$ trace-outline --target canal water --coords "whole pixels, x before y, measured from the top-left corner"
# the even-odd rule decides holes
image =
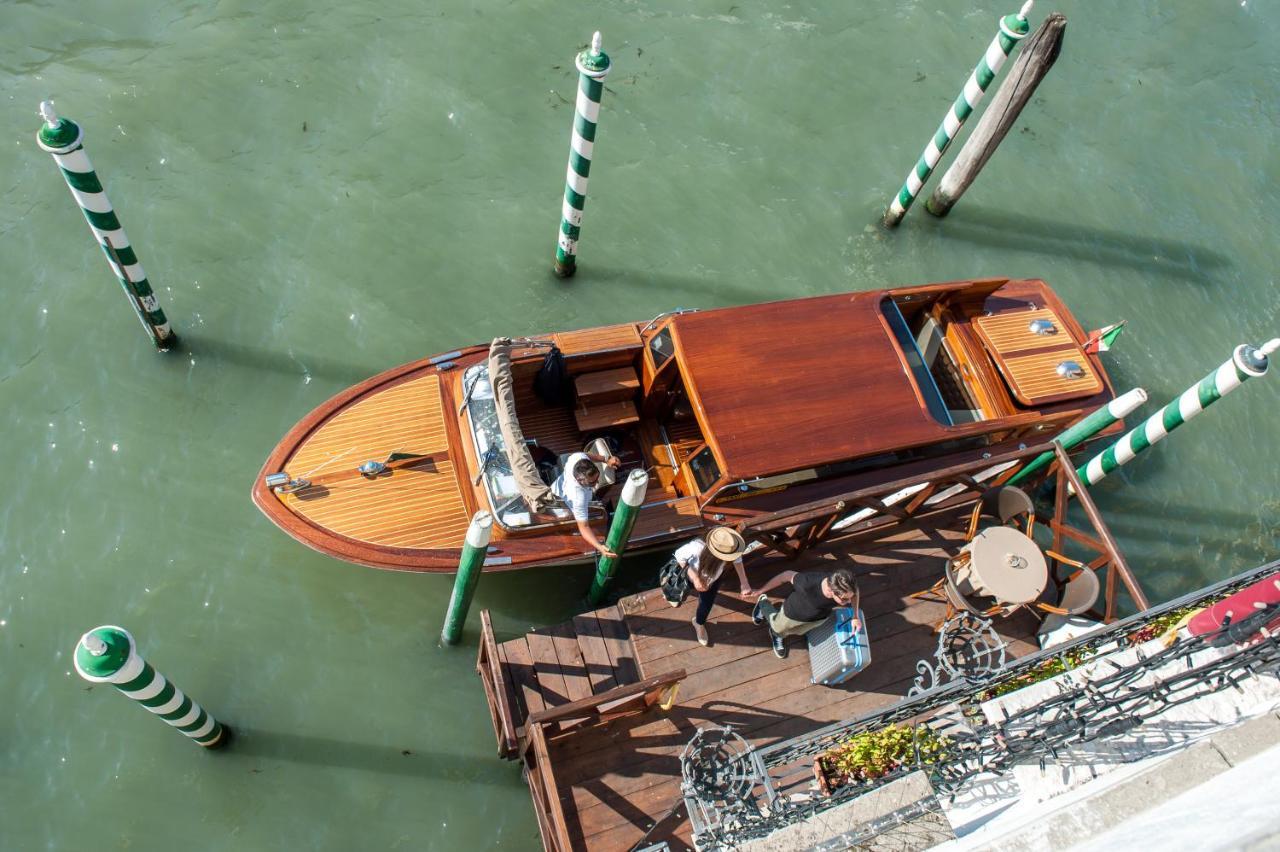
[[[975,188],[944,222],[915,209],[896,233],[879,229],[880,215],[1012,3],[881,0],[776,4],[670,0],[578,2],[179,2],[31,0],[6,6],[0,39],[0,245],[5,284],[0,356],[5,496],[0,504],[0,784],[3,849],[533,849],[537,828],[517,766],[499,761],[474,672],[475,619],[458,649],[437,646],[451,578],[377,572],[316,555],[272,527],[249,503],[250,482],[270,448],[298,418],[342,388],[394,364],[492,337],[580,327],[692,308],[981,276],[1035,276],[1050,281],[1087,327],[1130,321],[1107,363],[1118,388],[1146,387],[1154,408],[1224,361],[1237,344],[1278,336],[1280,10],[1256,0],[1096,3],[1068,0],[1033,11],[1033,26],[1055,7],[1069,17],[1063,56]],[[1093,491],[1135,569],[1156,601],[1252,566],[1277,552],[1280,377],[1256,379]],[[33,142],[44,97],[85,127],[87,149],[185,347],[163,356],[151,351],[51,161]],[[72,650],[82,631],[105,622],[127,626],[155,666],[238,731],[232,750],[206,754],[106,687],[90,687],[73,673]],[[573,55],[598,27],[615,64],[605,91],[577,277],[566,284],[550,277],[575,87]],[[503,637],[571,615],[589,582],[582,568],[486,577],[477,593]],[[621,583],[644,585],[654,563],[632,560]]]

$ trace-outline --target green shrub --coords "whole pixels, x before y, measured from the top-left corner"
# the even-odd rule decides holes
[[[911,727],[894,724],[878,730],[856,734],[818,757],[819,767],[833,787],[875,780],[907,765],[915,766],[918,748],[920,766],[935,764],[946,758],[946,749],[952,744],[950,739],[939,735],[926,725]]]

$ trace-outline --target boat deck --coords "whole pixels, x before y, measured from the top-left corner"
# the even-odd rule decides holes
[[[506,754],[522,758],[547,849],[617,849],[666,840],[674,849],[690,848],[690,828],[680,804],[680,753],[699,726],[729,724],[754,745],[765,745],[878,710],[900,700],[913,684],[918,659],[932,660],[936,642],[934,627],[944,616],[944,603],[908,597],[933,585],[961,541],[954,531],[906,532],[853,559],[838,542],[790,562],[769,557],[748,561],[748,575],[755,586],[780,570],[829,570],[839,564],[852,565],[858,575],[872,648],[872,664],[840,687],[811,685],[808,654],[803,639],[791,639],[789,658],[780,661],[771,653],[764,630],[750,622],[751,602],[739,598],[730,575],[709,621],[711,647],[698,647],[690,624],[696,599],[672,609],[656,590],[625,598],[616,605],[582,615],[570,622],[497,645],[487,633],[479,662],[501,743],[504,724],[516,746]],[[1014,658],[1034,651],[1035,617],[1022,613],[996,623]],[[597,699],[623,695],[631,682],[633,692],[648,690],[649,701],[628,713],[568,713]],[[656,687],[683,673],[674,705],[666,711],[652,704],[670,694]]]

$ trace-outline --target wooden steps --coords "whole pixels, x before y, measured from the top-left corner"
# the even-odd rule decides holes
[[[589,433],[601,430],[632,425],[639,422],[639,417],[634,403],[630,401],[618,401],[587,407],[579,404],[575,410],[575,418],[578,429],[583,433]]]
[[[577,402],[588,406],[600,403],[632,400],[640,388],[640,382],[634,369],[628,367],[583,374],[574,378]]]
[[[515,758],[525,735],[525,726],[528,716],[639,681],[639,673],[626,624],[616,606],[576,616],[572,621],[547,628],[539,628],[522,637],[498,644],[494,641],[491,623],[487,611],[482,611],[482,634],[477,668],[488,696],[500,757]]]
[[[582,374],[575,378],[576,397],[575,418],[579,430],[584,433],[631,425],[640,421],[634,400],[640,388],[640,382],[633,368],[625,367]]]

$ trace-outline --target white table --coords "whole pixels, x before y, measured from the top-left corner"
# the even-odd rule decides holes
[[[1046,587],[1048,580],[1048,569],[1045,557],[1033,540],[1014,527],[996,526],[981,530],[962,550],[969,552],[968,580],[976,593],[988,595],[1005,604],[1023,604],[1036,600]]]

